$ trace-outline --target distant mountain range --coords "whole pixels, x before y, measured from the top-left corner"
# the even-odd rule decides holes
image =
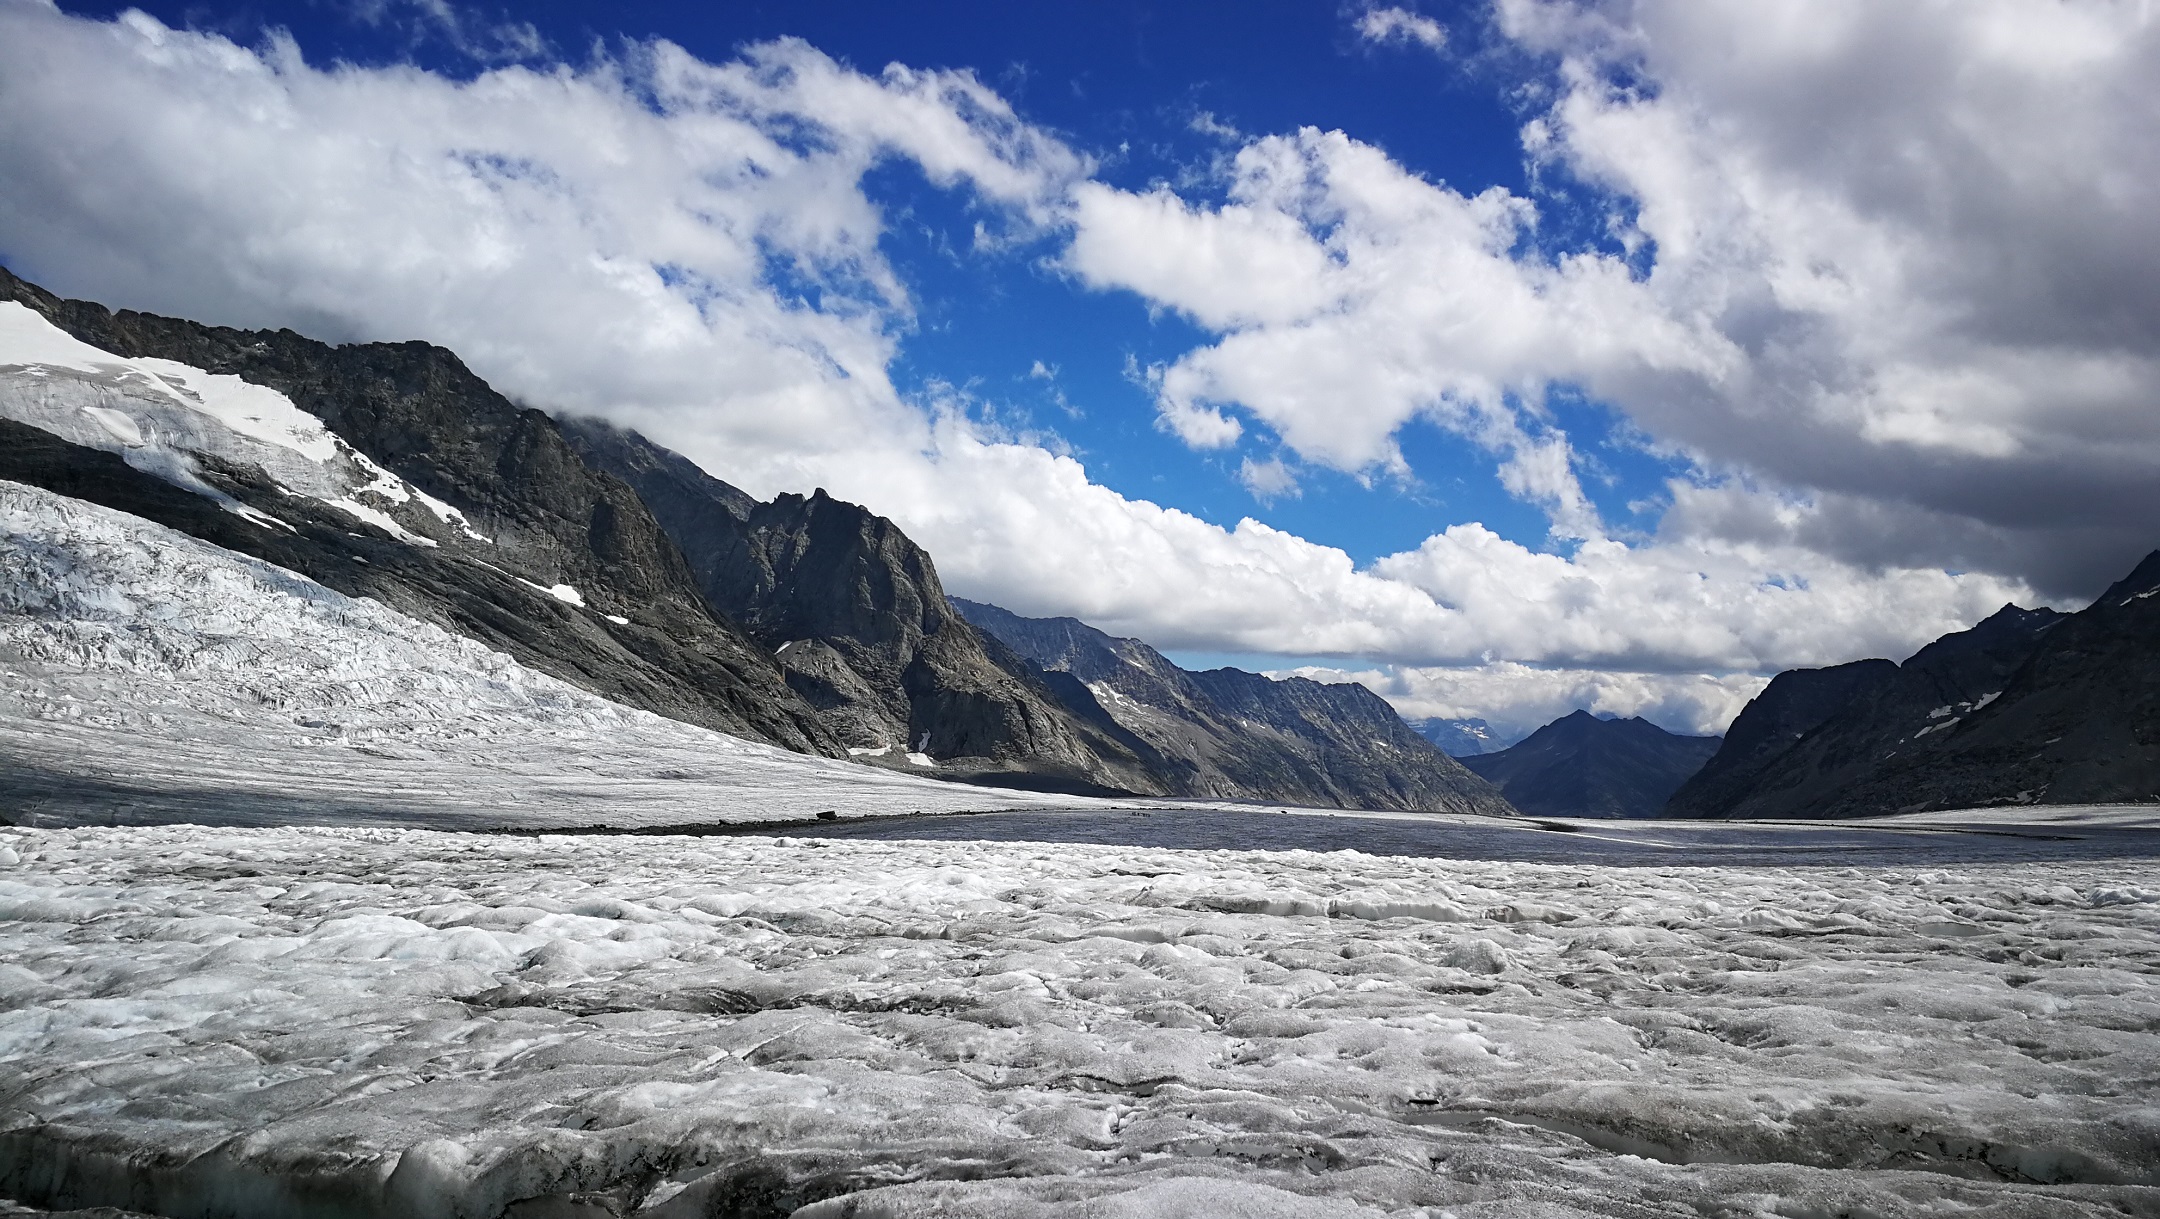
[[[1099,703],[1084,682],[973,625],[944,594],[931,559],[888,520],[820,493],[759,502],[637,434],[517,407],[440,348],[418,343],[328,345],[285,331],[242,331],[60,299],[0,269],[0,477],[122,509],[430,621],[615,701],[786,748],[978,782],[1076,792],[1169,794],[1393,808],[1510,812],[1491,787],[1446,757],[1367,690],[1227,671],[1185,676],[1190,699],[1155,711],[1195,716],[1179,732],[1135,731],[1131,709]]]
[[[1634,818],[1658,816],[1673,793],[1719,749],[1720,737],[1675,735],[1641,718],[1605,719],[1580,710],[1544,726],[1508,749],[1464,758],[1465,765],[1499,787],[1513,805],[1525,813],[1558,816]]]
[[[1493,782],[1520,811],[1535,815],[1765,819],[1854,817],[1996,805],[2136,802],[2160,799],[2160,550],[2084,609],[2074,614],[2007,606],[1970,629],[1943,636],[1900,664],[1883,658],[1781,673],[1736,717],[1723,738],[1676,736],[1641,720],[1603,720],[1577,711],[1506,749],[1463,756],[1466,766]]]
[[[2160,552],[2155,552],[2088,607],[2074,615],[2008,606],[1970,630],[1944,636],[1900,665],[1881,659],[1781,674],[1736,717],[1719,752],[1671,800],[1668,815],[1692,817],[1842,817],[1989,805],[2141,801],[2160,797]]]
[[[1188,673],[1140,640],[1115,637],[1072,618],[1026,618],[992,605],[956,599],[954,603],[967,619],[1043,670],[1061,699],[1078,714],[1119,732],[1169,776],[1176,793],[1351,807],[1505,812],[1508,805],[1486,783],[1410,728],[1388,704],[1362,685],[1322,683],[1299,677],[1277,680],[1231,668]]]

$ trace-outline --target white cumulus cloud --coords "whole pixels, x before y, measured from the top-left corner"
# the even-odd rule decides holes
[[[2136,4],[1925,0],[1913,4],[1655,1],[1580,6],[1504,0],[1501,25],[1526,46],[1554,56],[1564,87],[1550,112],[1528,131],[1530,150],[1632,205],[1631,234],[1655,255],[1645,287],[1668,317],[1704,319],[1742,358],[1712,376],[1612,367],[1594,382],[1653,434],[1768,481],[1911,511],[1911,535],[1928,535],[1944,515],[1967,522],[1936,560],[2023,574],[2055,587],[2092,588],[2152,545],[2160,499],[2160,199],[2160,11]],[[1865,532],[1819,544],[1849,555],[1876,544]]]
[[[1614,243],[1555,251],[1534,240],[1545,199],[1434,184],[1345,133],[1312,130],[1251,140],[1229,164],[1221,205],[1093,187],[1067,262],[1086,284],[1131,289],[1219,334],[1161,370],[1159,408],[1179,436],[1228,445],[1256,420],[1306,460],[1348,470],[1397,469],[1401,429],[1433,422],[1494,452],[1510,490],[1546,508],[1562,536],[1595,536],[1599,528],[1571,485],[1574,463],[1542,409],[1555,384],[1587,392],[1714,480],[1736,475],[1771,496],[1875,507],[1819,516],[1807,542],[1831,557],[1868,563],[1887,546],[1916,563],[2031,579],[2059,595],[2091,591],[2153,545],[2160,504],[2160,144],[2160,9],[2115,3],[1660,0],[1501,0],[1498,29],[1550,67],[1550,104],[1524,127],[1525,150],[1550,178],[1588,186]],[[1265,261],[1265,287],[1226,249],[1249,245]]]
[[[1302,667],[1280,673],[1331,682],[1358,681],[1386,697],[1408,718],[1485,719],[1503,738],[1524,735],[1577,709],[1623,717],[1639,716],[1683,736],[1719,734],[1768,680],[1756,675],[1665,674],[1546,668],[1502,661],[1481,665],[1440,668],[1397,667],[1361,670]]]

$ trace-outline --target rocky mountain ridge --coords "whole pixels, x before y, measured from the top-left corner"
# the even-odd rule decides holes
[[[329,345],[286,331],[243,331],[61,299],[0,269],[0,302],[21,345],[48,358],[24,361],[0,353],[0,476],[121,509],[301,573],[343,593],[365,596],[506,652],[522,663],[630,706],[800,751],[845,757],[845,748],[787,683],[772,656],[704,602],[686,563],[633,490],[583,464],[545,413],[516,406],[470,372],[453,353],[422,343]],[[296,492],[307,478],[323,482],[320,496]]]
[[[630,706],[792,749],[976,782],[1081,793],[1204,794],[1310,803],[1507,809],[1471,775],[1433,775],[1432,752],[1364,690],[1286,689],[1245,673],[1206,675],[1214,700],[1240,703],[1239,729],[1280,743],[1253,782],[1194,784],[1186,766],[1120,720],[1069,673],[1044,671],[965,619],[946,598],[931,559],[888,520],[820,493],[761,503],[644,438],[588,422],[560,420],[504,399],[449,352],[423,343],[325,344],[288,331],[243,331],[61,299],[0,269],[0,476],[124,510],[386,605],[506,652],[521,663]]]
[[[1463,758],[1464,765],[1497,786],[1512,804],[1525,813],[1552,816],[1640,818],[1657,816],[1684,781],[1697,772],[1720,747],[1720,738],[1674,734],[1640,717],[1605,719],[1579,710],[1545,725],[1508,749]]]
[[[1386,702],[1360,684],[1324,684],[1301,678],[1275,679],[1234,669],[1187,672],[1141,641],[1115,637],[1072,618],[1026,618],[986,603],[957,599],[953,602],[970,621],[1046,671],[1068,705],[1102,716],[1152,748],[1170,769],[1177,794],[1354,807],[1501,813],[1512,811],[1495,790],[1410,728]]]
[[[2008,606],[1970,630],[1944,636],[1899,665],[1883,660],[1782,674],[1737,717],[1723,749],[1668,805],[1669,815],[1699,817],[1848,817],[1974,806],[2136,801],[2160,798],[2160,551],[2085,609],[2073,614]]]

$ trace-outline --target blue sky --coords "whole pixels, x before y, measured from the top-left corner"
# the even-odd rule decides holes
[[[1445,57],[1414,43],[1375,45],[1359,37],[1336,3],[1277,3],[1250,5],[1119,3],[1080,5],[822,3],[695,5],[554,3],[464,10],[474,32],[501,21],[530,22],[554,55],[576,59],[592,46],[663,37],[708,60],[725,60],[744,45],[796,36],[866,72],[891,64],[969,70],[1098,163],[1097,178],[1135,190],[1170,181],[1192,198],[1221,198],[1209,165],[1237,143],[1210,123],[1253,134],[1313,126],[1349,132],[1419,173],[1472,194],[1491,186],[1526,192],[1518,79],[1480,61],[1484,16],[1476,6],[1430,5],[1420,11],[1447,26],[1456,49]],[[915,166],[893,161],[871,176],[870,193],[889,213],[883,249],[915,294],[919,318],[903,335],[893,371],[903,391],[925,396],[938,384],[963,390],[992,419],[1052,435],[1083,460],[1098,483],[1229,526],[1248,514],[1366,561],[1415,546],[1438,527],[1473,519],[1526,546],[1548,545],[1545,514],[1502,491],[1490,455],[1433,427],[1410,427],[1400,438],[1412,477],[1362,477],[1322,468],[1305,473],[1298,494],[1259,498],[1236,477],[1243,456],[1270,451],[1264,441],[1231,451],[1196,451],[1167,440],[1156,426],[1152,394],[1129,369],[1168,361],[1207,338],[1203,330],[1129,292],[1089,290],[1045,263],[1055,252],[1045,239],[985,258],[971,247],[980,211],[964,193],[932,185]],[[137,7],[172,25],[221,32],[242,43],[258,43],[270,27],[288,29],[310,60],[382,65],[409,62],[465,77],[494,65],[460,50],[450,31],[417,6],[326,3],[217,5],[188,1],[131,5],[64,4],[68,11],[108,18]],[[1569,403],[1560,413],[1610,479],[1585,485],[1618,523],[1631,520],[1628,503],[1657,493],[1672,467],[1613,436],[1614,414],[1594,405]],[[1544,196],[1547,229],[1565,229],[1570,216],[1564,195]]]
[[[0,259],[60,292],[235,325],[287,325],[334,340],[423,338],[449,346],[507,393],[547,410],[615,417],[761,495],[820,485],[892,517],[929,548],[954,592],[1142,637],[1178,656],[1365,681],[1410,715],[1479,715],[1521,729],[1579,708],[1715,730],[1776,670],[1908,652],[2009,602],[2079,605],[2160,540],[2160,148],[2160,16],[2095,0],[2037,6],[2010,0],[1483,0],[1479,3],[496,5],[430,0],[117,6],[0,0]]]

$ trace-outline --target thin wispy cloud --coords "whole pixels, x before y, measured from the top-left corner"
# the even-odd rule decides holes
[[[352,0],[343,6],[353,19],[379,28],[401,29],[413,44],[436,39],[469,59],[487,64],[543,60],[554,54],[554,48],[531,21],[514,19],[504,12],[488,18],[445,0]]]
[[[1447,31],[1438,21],[1399,7],[1380,7],[1366,10],[1355,20],[1355,28],[1362,38],[1375,43],[1416,44],[1436,53],[1447,47]]]
[[[1294,470],[1278,456],[1262,461],[1256,461],[1250,457],[1242,459],[1238,472],[1238,481],[1261,503],[1271,503],[1282,498],[1300,496],[1301,490]]]

